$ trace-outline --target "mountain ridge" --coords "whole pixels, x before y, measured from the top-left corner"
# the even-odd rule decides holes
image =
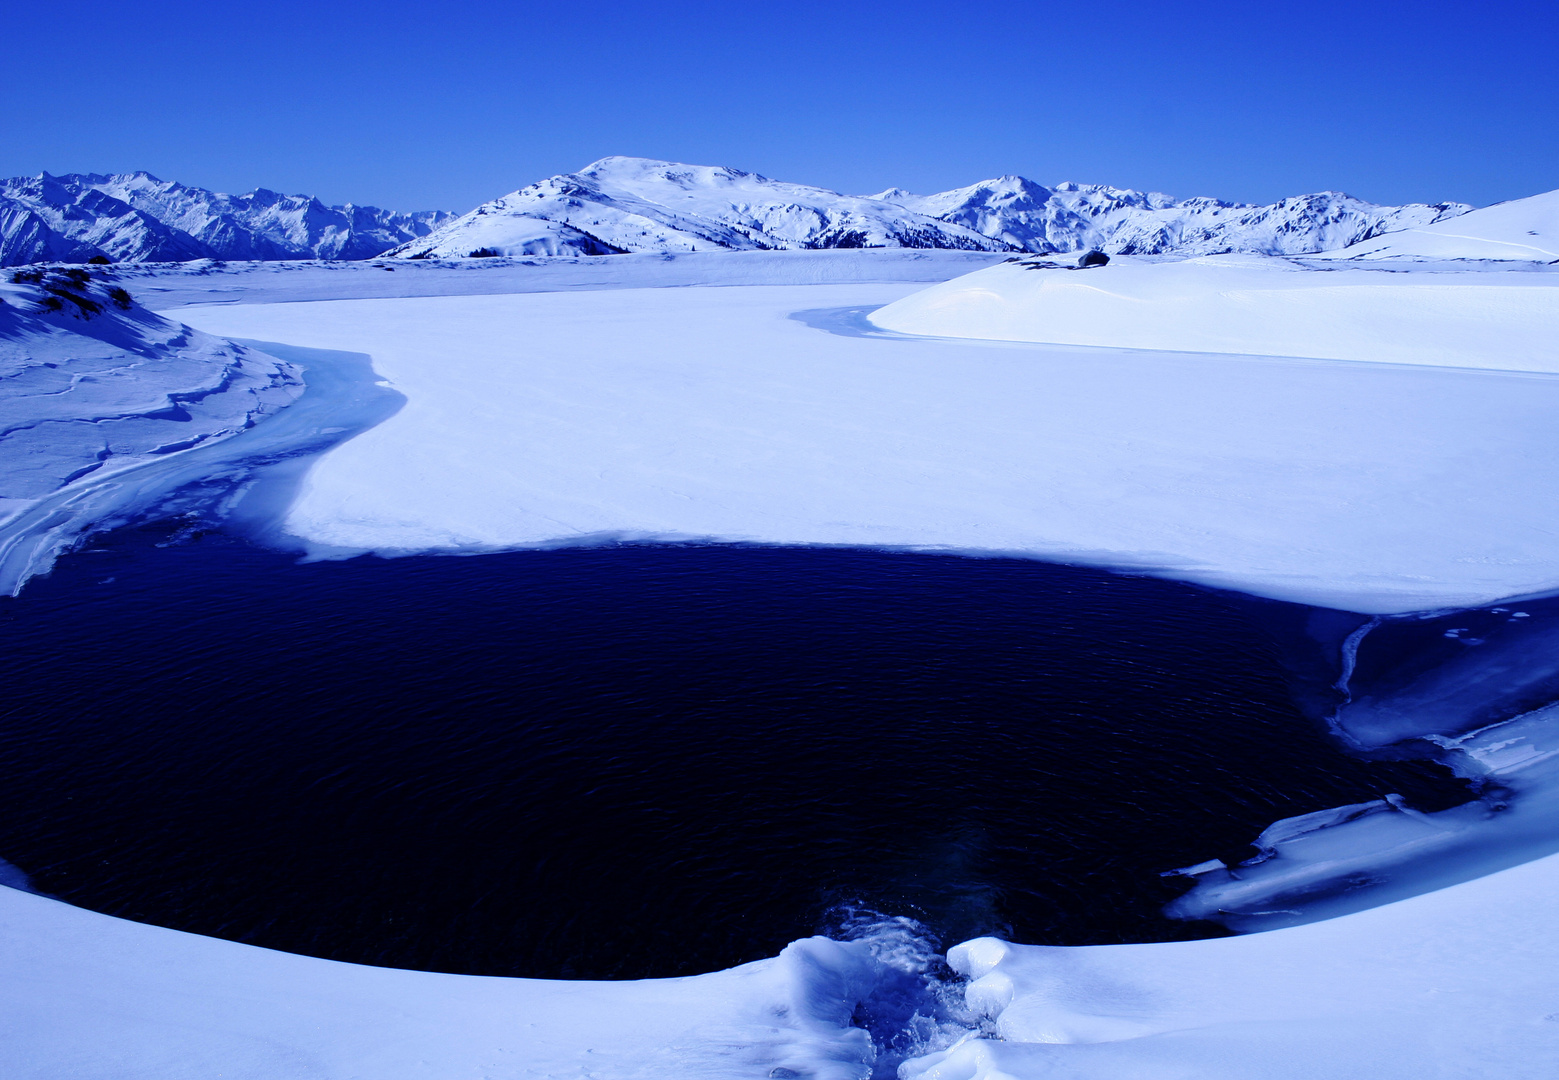
[[[97,255],[115,262],[185,261],[203,258],[246,260],[369,258],[439,226],[454,215],[439,210],[407,214],[351,204],[329,206],[309,195],[284,195],[261,187],[243,195],[232,195],[162,180],[145,171],[116,174],[49,174],[0,180],[0,265],[9,266],[47,261],[84,262]]]
[[[147,172],[20,177],[0,181],[0,265],[106,258],[115,262],[401,258],[461,258],[485,255],[600,255],[633,252],[855,248],[924,248],[1046,254],[1098,249],[1113,254],[1207,255],[1234,252],[1287,255],[1332,251],[1389,233],[1422,228],[1473,210],[1460,202],[1381,207],[1332,190],[1261,205],[1069,182],[1049,186],[1012,174],[922,197],[898,187],[870,195],[852,195],[724,167],[610,155],[579,170],[538,180],[459,216],[440,211],[401,213],[350,203],[331,207],[308,195],[284,195],[265,188],[234,196],[160,179]]]

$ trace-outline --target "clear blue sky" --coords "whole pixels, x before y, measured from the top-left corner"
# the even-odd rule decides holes
[[[983,3],[729,2],[410,3],[404,0],[243,3],[144,0],[130,5],[10,4],[3,18],[6,99],[0,109],[0,175],[146,169],[162,177],[233,192],[260,186],[404,209],[459,210],[612,152],[734,167],[862,194],[895,185],[926,193],[1005,173],[1258,201],[1330,187],[1378,202],[1460,200],[1480,205],[1559,187],[1559,3],[1166,3],[1000,0]]]

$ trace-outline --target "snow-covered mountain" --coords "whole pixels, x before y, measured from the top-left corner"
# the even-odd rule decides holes
[[[549,177],[457,217],[443,212],[401,213],[350,205],[330,207],[308,196],[285,196],[263,189],[235,197],[158,179],[147,173],[21,177],[0,182],[0,265],[86,260],[98,254],[117,262],[243,259],[463,258],[474,255],[596,255],[626,252],[888,247],[1048,253],[1095,249],[1128,254],[1304,253],[1334,250],[1388,233],[1427,226],[1473,209],[1458,203],[1380,207],[1334,191],[1300,196],[1263,206],[1069,183],[1048,187],[1011,175],[924,197],[895,188],[870,196],[853,196],[731,169],[628,157],[607,157],[575,173]]]
[[[1334,191],[1296,197],[1266,207],[1203,198],[1180,200],[1163,194],[1067,183],[1050,188],[1013,175],[922,198],[897,188],[871,196],[851,196],[732,169],[626,157],[607,157],[576,173],[550,177],[491,202],[388,254],[412,258],[769,248],[900,247],[1042,252],[1099,249],[1132,254],[1253,252],[1287,254],[1335,249],[1385,232],[1424,225],[1471,210],[1457,203],[1382,208]]]
[[[463,257],[476,252],[511,255],[808,248],[899,247],[1004,250],[1008,245],[955,223],[939,221],[880,199],[843,195],[826,189],[772,180],[760,175],[722,167],[688,165],[633,157],[606,157],[575,173],[550,177],[485,204],[422,239],[402,245],[389,254],[404,258]]]
[[[76,174],[57,177],[46,174],[0,181],[0,265],[11,266],[46,261],[83,262],[96,255],[118,262],[175,261],[203,258],[238,259],[357,259],[373,257],[398,244],[425,235],[454,215],[439,211],[404,214],[366,206],[328,206],[309,196],[283,195],[261,188],[244,195],[227,195],[159,179],[145,172],[112,175]]]
[[[960,224],[1024,251],[1042,253],[1099,249],[1110,253],[1207,255],[1237,252],[1284,255],[1336,249],[1387,232],[1425,225],[1470,211],[1473,207],[1458,203],[1377,206],[1336,191],[1290,197],[1272,205],[1238,204],[1202,197],[1180,200],[1164,194],[1065,182],[1050,189],[1019,176],[1006,176],[922,198],[895,188],[874,197],[942,221]]]

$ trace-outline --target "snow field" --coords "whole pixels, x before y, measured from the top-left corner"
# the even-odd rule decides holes
[[[1542,375],[864,336],[822,332],[789,317],[801,309],[868,308],[905,296],[908,286],[845,285],[641,290],[400,299],[187,308],[180,317],[214,334],[371,354],[376,368],[409,402],[395,417],[326,455],[311,472],[283,527],[322,551],[466,551],[646,538],[905,547],[1032,556],[1147,571],[1294,601],[1374,613],[1470,605],[1559,587],[1551,538],[1559,529],[1559,510],[1548,497],[1559,477],[1551,445],[1559,382]]]

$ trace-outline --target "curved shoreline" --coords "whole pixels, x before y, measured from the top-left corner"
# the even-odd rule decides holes
[[[94,473],[32,502],[0,525],[0,594],[17,595],[30,577],[48,572],[57,557],[89,534],[122,525],[154,512],[166,516],[187,511],[197,504],[225,503],[224,516],[261,534],[269,530],[268,517],[283,509],[298,481],[318,455],[392,416],[406,400],[381,382],[367,355],[295,347],[269,342],[240,341],[304,369],[304,391],[295,401],[231,436],[110,471]]]

